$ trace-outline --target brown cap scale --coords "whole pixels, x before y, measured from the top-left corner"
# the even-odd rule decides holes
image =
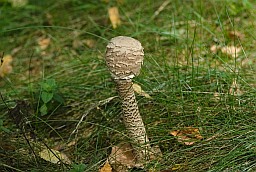
[[[140,72],[141,67],[143,63],[144,52],[140,42],[135,39],[129,37],[121,36],[117,36],[119,37],[112,38],[107,46],[106,55],[106,63],[117,86],[117,89],[122,102],[123,120],[126,127],[127,132],[129,136],[139,147],[133,146],[137,155],[138,161],[142,161],[149,158],[148,151],[150,148],[148,141],[148,139],[143,121],[140,115],[134,92],[132,85],[133,84],[131,78],[137,76]]]

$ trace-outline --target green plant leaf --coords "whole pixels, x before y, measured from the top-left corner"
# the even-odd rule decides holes
[[[57,85],[55,79],[49,79],[45,80],[45,81],[40,83],[41,87],[42,87],[43,91],[49,92],[53,92],[57,87]]]
[[[45,92],[43,91],[41,95],[41,98],[42,100],[45,104],[52,100],[53,97],[53,93],[51,92]]]
[[[56,88],[57,84],[56,86],[56,82],[55,79],[50,79],[46,80],[46,83],[50,85],[49,86],[53,87],[51,88]]]
[[[40,108],[41,115],[46,115],[47,113],[48,108],[47,108],[46,104],[43,104]]]
[[[72,164],[72,169],[68,171],[71,172],[84,172],[86,168],[86,165],[84,164]]]
[[[64,104],[64,100],[60,94],[54,94],[53,99],[62,104]]]

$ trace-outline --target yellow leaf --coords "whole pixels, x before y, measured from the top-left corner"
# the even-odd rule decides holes
[[[63,163],[69,164],[73,163],[71,161],[65,154],[53,149],[51,149],[51,152],[49,149],[45,149],[43,150],[40,152],[39,151],[39,156],[43,159],[50,162],[55,164],[59,164],[60,163],[60,159]]]
[[[197,141],[203,139],[203,137],[202,137],[198,128],[188,127],[185,128],[181,130],[175,130],[170,132],[170,134],[176,137],[177,137],[178,142],[180,142],[186,145],[192,145]]]
[[[109,16],[112,26],[114,29],[118,27],[121,23],[120,17],[119,16],[119,12],[117,7],[112,7],[108,9],[108,12]]]
[[[12,68],[11,63],[13,60],[12,56],[11,55],[7,55],[3,57],[0,67],[0,77],[3,77],[8,74],[12,72]]]
[[[51,41],[50,38],[39,38],[41,39],[37,39],[39,40],[37,41],[39,46],[40,46],[41,50],[45,50],[49,45]]]
[[[109,163],[108,160],[107,160],[104,165],[99,171],[100,172],[112,172],[112,168]]]
[[[152,99],[152,97],[151,96],[141,89],[141,86],[135,83],[134,82],[133,87],[134,91],[140,95],[150,99]]]

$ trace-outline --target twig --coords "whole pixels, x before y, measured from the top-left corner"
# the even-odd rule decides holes
[[[84,113],[77,124],[75,128],[71,133],[68,140],[70,141],[72,135],[76,132],[77,132],[80,125],[84,119],[90,112],[92,110],[98,107],[99,106],[101,106],[107,103],[108,103],[115,98],[117,98],[117,96],[113,96],[115,97],[110,97],[106,99],[100,101],[96,103],[87,110],[86,113]]]
[[[167,1],[164,1],[162,5],[158,8],[158,10],[154,12],[154,15],[150,18],[153,19],[159,15],[160,13],[161,12],[162,12],[167,5],[172,1],[168,0],[165,0]]]

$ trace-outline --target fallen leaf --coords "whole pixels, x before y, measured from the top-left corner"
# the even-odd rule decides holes
[[[129,169],[135,167],[143,167],[143,165],[141,164],[136,164],[136,158],[133,152],[133,149],[130,144],[120,144],[117,146],[112,147],[112,149],[111,153],[108,158],[109,162],[111,166],[115,171],[122,172],[127,172],[128,170]]]
[[[112,7],[108,9],[108,12],[109,16],[112,26],[114,29],[118,27],[121,23],[120,17],[119,16],[119,12],[117,7]]]
[[[0,77],[4,77],[6,75],[12,72],[12,68],[11,63],[13,60],[12,56],[11,55],[8,55],[4,56],[0,64],[1,64],[0,67]]]
[[[221,51],[222,53],[232,57],[235,58],[237,57],[239,52],[241,51],[241,47],[229,46],[225,46],[221,48]]]
[[[236,30],[232,31],[231,30],[228,34],[230,38],[237,38],[242,39],[246,36],[244,34]]]
[[[240,96],[244,93],[240,90],[240,86],[237,82],[236,78],[234,78],[231,87],[230,85],[229,93],[232,95],[236,96]]]
[[[108,161],[109,160],[107,160],[104,165],[99,171],[100,172],[112,172],[112,168]]]
[[[140,95],[150,99],[152,99],[152,97],[151,96],[141,89],[141,86],[135,83],[134,82],[133,87],[134,91]]]
[[[49,45],[51,41],[50,38],[39,38],[38,41],[37,40],[39,46],[41,50],[45,50]]]
[[[192,145],[197,141],[202,139],[204,137],[202,137],[198,128],[188,127],[185,128],[181,130],[175,130],[170,132],[170,134],[176,137],[177,137],[178,142],[182,143],[186,145]]]
[[[67,164],[71,164],[72,163],[71,161],[65,154],[53,149],[49,150],[50,149],[46,149],[42,150],[40,153],[39,151],[39,156],[43,159],[50,162],[55,164],[59,164],[60,163],[60,159],[63,163]]]

